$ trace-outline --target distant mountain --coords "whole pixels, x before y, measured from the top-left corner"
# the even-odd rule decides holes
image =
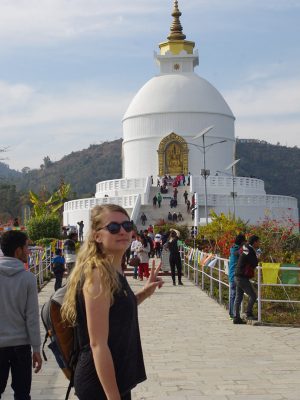
[[[295,146],[294,148],[278,145],[273,145],[263,141],[253,140],[243,140],[241,139],[237,141],[236,152],[236,158],[242,159],[237,165],[237,174],[240,176],[254,176],[265,181],[265,189],[268,194],[292,196],[298,198],[298,204],[300,204],[300,149]]]
[[[13,169],[10,169],[8,165],[0,161],[0,179],[6,179],[19,178],[23,175],[21,173]]]
[[[42,168],[38,170],[32,170],[22,175],[22,179],[17,184],[18,189],[22,191],[32,189],[37,191],[45,186],[49,192],[58,187],[62,178],[66,183],[70,183],[75,196],[81,197],[91,196],[95,194],[95,186],[98,181],[120,178],[122,173],[121,158],[122,139],[110,142],[106,142],[99,145],[92,145],[87,149],[81,151],[73,152],[56,162],[52,162],[48,157],[44,157],[44,164]]]
[[[31,189],[37,192],[45,188],[49,191],[56,189],[62,178],[66,183],[70,183],[73,191],[72,198],[81,198],[95,195],[95,186],[98,181],[121,178],[122,172],[121,160],[122,146],[122,139],[97,145],[92,145],[87,149],[81,151],[73,152],[56,162],[52,162],[49,157],[45,157],[42,168],[31,170],[23,169],[22,173],[11,169],[5,164],[0,162],[0,178],[11,184],[16,184],[17,192],[21,195]],[[299,182],[300,170],[300,149],[296,147],[292,148],[278,145],[272,145],[262,140],[237,140],[236,157],[242,159],[237,165],[237,175],[242,176],[253,176],[265,180],[265,187],[268,194],[275,194],[293,196],[300,200],[300,186]],[[3,188],[6,194],[7,189]],[[2,210],[0,205],[0,215]]]

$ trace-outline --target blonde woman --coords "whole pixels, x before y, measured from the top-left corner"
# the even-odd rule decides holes
[[[162,286],[163,282],[157,277],[160,266],[156,269],[152,268],[149,278],[143,289],[134,295],[122,273],[121,264],[122,257],[131,242],[133,226],[126,211],[121,207],[111,204],[97,206],[92,210],[91,219],[91,229],[87,238],[78,255],[75,267],[69,279],[67,291],[62,309],[62,315],[66,322],[77,325],[81,350],[75,372],[74,383],[76,394],[80,400],[131,400],[131,389],[146,379],[138,323],[137,306]]]

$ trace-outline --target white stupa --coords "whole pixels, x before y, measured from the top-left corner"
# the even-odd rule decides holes
[[[135,222],[139,224],[141,212],[145,212],[148,218],[147,223],[155,224],[158,219],[166,219],[169,209],[169,201],[174,189],[169,186],[169,192],[163,195],[162,208],[153,210],[152,199],[157,192],[156,179],[168,175],[191,174],[190,187],[179,187],[177,212],[184,214],[184,223],[191,225],[207,223],[210,210],[217,212],[231,213],[251,223],[258,223],[267,217],[277,220],[284,224],[289,220],[299,221],[297,199],[286,196],[267,195],[264,188],[264,182],[259,179],[235,176],[235,167],[226,169],[235,162],[235,143],[234,124],[235,118],[230,108],[220,93],[208,82],[196,74],[194,70],[199,63],[198,53],[193,42],[186,40],[180,21],[181,13],[178,8],[178,1],[174,1],[173,20],[168,40],[159,45],[160,52],[154,56],[160,70],[158,75],[148,81],[133,98],[123,118],[123,141],[122,156],[123,178],[97,183],[95,198],[75,200],[65,203],[64,225],[76,225],[78,221],[84,220],[86,234],[89,223],[90,211],[94,205],[111,202],[119,204],[126,208]],[[186,188],[190,193],[190,198],[194,192],[197,204],[194,220],[187,214],[182,193]]]

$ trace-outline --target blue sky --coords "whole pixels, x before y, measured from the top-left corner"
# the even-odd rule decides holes
[[[122,117],[132,98],[139,88],[158,71],[153,59],[153,51],[158,49],[158,43],[166,39],[171,22],[173,0],[0,0],[0,147],[9,147],[6,163],[17,169],[27,166],[34,168],[41,164],[44,156],[48,155],[53,160],[58,160],[64,155],[102,141],[120,138],[122,134]],[[255,138],[290,146],[300,145],[300,0],[179,0],[179,6],[182,13],[181,21],[188,40],[195,40],[201,62],[196,72],[211,83],[221,92],[236,117],[236,136],[240,138]]]

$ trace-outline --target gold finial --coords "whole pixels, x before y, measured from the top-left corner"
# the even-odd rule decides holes
[[[174,17],[173,22],[170,29],[170,33],[168,37],[168,40],[184,40],[186,37],[187,36],[183,34],[182,30],[183,30],[182,26],[180,22],[180,17],[182,14],[179,10],[178,5],[178,1],[176,0],[174,0],[174,8],[172,13],[173,19]]]

